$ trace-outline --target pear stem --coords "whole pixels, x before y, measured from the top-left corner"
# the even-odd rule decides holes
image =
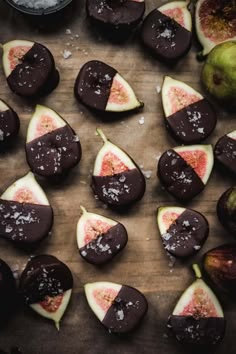
[[[107,141],[107,139],[105,135],[101,129],[99,128],[96,129],[96,130],[98,134],[102,139],[105,144]]]
[[[80,206],[81,211],[82,209],[83,214],[87,213],[87,210],[85,209],[86,208],[81,205]]]
[[[193,264],[192,267],[194,271],[196,278],[199,279],[202,277],[201,271],[198,264]]]

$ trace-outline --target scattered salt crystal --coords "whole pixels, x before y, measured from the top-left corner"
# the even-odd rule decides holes
[[[116,319],[119,321],[124,319],[124,314],[123,310],[118,310],[116,314]]]
[[[64,50],[62,54],[64,58],[65,59],[69,59],[67,58],[71,57],[72,54],[69,50],[65,49]]]
[[[161,91],[161,88],[158,84],[156,87],[157,94],[158,92],[158,95]]]
[[[145,121],[145,117],[143,115],[141,118],[140,116],[139,123],[141,125],[143,125]]]
[[[148,237],[147,236],[146,241],[149,241],[151,239]]]
[[[4,133],[0,128],[0,141],[3,141],[4,139]]]
[[[65,33],[69,35],[73,33],[71,31],[68,27],[65,31]]]
[[[150,179],[152,174],[152,171],[148,170],[144,171],[143,169],[142,171],[144,175],[147,179]]]

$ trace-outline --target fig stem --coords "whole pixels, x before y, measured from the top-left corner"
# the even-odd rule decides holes
[[[81,211],[82,209],[83,214],[87,213],[87,210],[85,209],[86,208],[81,205],[80,206]]]
[[[201,271],[198,265],[199,264],[193,264],[192,267],[194,271],[196,278],[199,279],[202,277]]]
[[[96,129],[96,130],[98,134],[102,139],[105,144],[107,141],[107,139],[105,135],[101,129],[99,128]]]
[[[55,326],[58,331],[60,330],[60,326],[59,322],[55,322]]]

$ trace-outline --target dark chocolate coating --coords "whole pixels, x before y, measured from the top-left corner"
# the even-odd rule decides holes
[[[183,316],[171,315],[168,320],[168,324],[174,334],[176,339],[180,342],[184,344],[203,345],[203,346],[214,345],[218,343],[223,337],[225,332],[226,322],[224,318],[220,317],[206,317],[197,319],[191,316]]]
[[[9,266],[1,259],[0,260],[0,325],[5,325],[6,323],[7,318],[12,312],[15,308],[16,302],[16,285],[14,277],[12,272]]]
[[[53,256],[43,255],[33,257],[27,264],[23,272],[20,279],[20,291],[23,297],[24,301],[27,305],[37,303],[44,300],[46,296],[53,297],[63,293],[68,290],[72,289],[73,285],[73,279],[72,274],[69,268],[63,263]]]
[[[59,81],[58,77],[58,73],[55,74],[55,64],[54,59],[50,51],[46,47],[39,43],[34,43],[30,50],[26,53],[19,64],[18,64],[7,78],[7,81],[9,86],[13,92],[21,96],[28,97],[36,97],[41,96],[46,93],[46,92],[55,88]],[[56,75],[57,75],[57,80],[53,81]]]
[[[0,147],[6,143],[7,142],[13,141],[17,135],[19,131],[20,126],[20,122],[19,118],[17,114],[13,109],[8,106],[8,109],[5,111],[0,111]],[[4,102],[1,100],[0,100],[0,101]]]
[[[235,236],[236,236],[236,187],[231,187],[224,192],[219,199],[217,203],[217,212],[218,218],[222,225],[231,233]]]
[[[125,333],[133,330],[141,321],[145,315],[148,309],[148,305],[147,301],[145,297],[141,292],[136,289],[129,286],[123,285],[121,289],[114,300],[112,305],[108,310],[102,322],[102,324],[112,332],[115,333]]]
[[[36,244],[46,237],[47,237],[52,227],[53,223],[53,211],[51,206],[34,204],[28,203],[20,203],[16,201],[11,201],[0,199],[0,237],[7,239],[19,245],[28,246]]]
[[[67,123],[66,125],[31,141],[31,142],[26,143],[26,155],[27,161],[32,171],[42,176],[49,177],[58,175],[62,175],[79,163],[82,154],[80,142],[79,141],[71,127]]]
[[[84,259],[90,263],[98,265],[107,263],[109,261],[125,247],[127,243],[128,239],[127,231],[123,225],[119,223],[116,225],[111,227],[106,233],[99,235],[95,239],[91,241],[83,247],[79,249],[80,254]]]
[[[179,257],[188,257],[196,253],[200,249],[202,245],[206,240],[208,236],[209,232],[209,225],[207,220],[202,214],[191,209],[186,209],[171,225],[168,229],[165,234],[161,235],[162,237],[162,241],[166,250],[174,256]]]
[[[139,2],[131,0],[87,0],[86,5],[87,13],[90,19],[94,21],[98,24],[100,24],[104,27],[106,26],[107,29],[116,30],[127,28],[127,30],[131,27],[135,27],[141,20],[143,16],[145,9],[145,1]]]
[[[76,79],[74,87],[74,92],[75,96],[80,102],[93,109],[104,111],[106,107],[110,94],[110,90],[112,85],[113,79],[117,72],[114,68],[102,62],[93,60],[86,63],[81,69]]]
[[[204,184],[201,179],[190,165],[188,165],[184,159],[177,153],[172,149],[170,149],[163,153],[159,160],[157,170],[157,174],[161,182],[167,191],[173,195],[176,198],[182,201],[188,201],[192,199],[204,189]]]
[[[187,106],[166,118],[167,126],[175,139],[185,144],[191,144],[198,143],[204,140],[211,134],[215,127],[217,119],[215,112],[210,104],[207,99],[202,99],[197,102]]]
[[[161,13],[158,9],[155,9],[149,13],[144,20],[142,27],[141,34],[141,38],[144,44],[152,53],[155,56],[160,60],[164,62],[170,63],[174,62],[178,60],[186,54],[189,50],[191,46],[191,42],[192,36],[191,32],[187,30],[173,19]]]
[[[225,167],[235,175],[236,175],[236,140],[231,138],[226,135],[225,135],[219,139],[216,144],[214,150],[214,154],[215,158],[219,163]]]
[[[120,173],[118,173],[112,176],[92,176],[92,188],[95,194],[102,201],[112,206],[117,207],[128,205],[133,203],[141,199],[145,193],[146,185],[145,179],[142,173],[138,168],[134,168],[134,169]]]

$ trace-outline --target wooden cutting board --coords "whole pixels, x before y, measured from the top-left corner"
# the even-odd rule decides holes
[[[71,125],[80,137],[83,151],[81,163],[74,169],[63,183],[54,185],[41,181],[54,210],[55,220],[52,235],[40,245],[35,254],[53,254],[68,265],[73,273],[75,285],[71,302],[61,324],[60,333],[55,329],[52,323],[23,308],[19,309],[0,333],[0,348],[7,351],[12,346],[19,346],[24,354],[70,354],[139,353],[178,354],[183,353],[183,348],[178,345],[167,330],[166,321],[180,295],[194,279],[191,267],[192,262],[201,262],[201,255],[211,248],[226,242],[232,242],[233,238],[225,232],[216,217],[216,202],[223,191],[235,182],[230,177],[222,174],[215,169],[205,190],[188,205],[198,210],[206,216],[210,224],[210,235],[202,250],[194,257],[186,261],[176,261],[174,265],[169,260],[162,246],[156,223],[156,206],[176,204],[173,198],[162,189],[156,175],[157,160],[164,150],[177,145],[168,134],[165,128],[159,90],[162,82],[163,76],[167,74],[183,81],[200,91],[200,73],[202,64],[196,61],[196,54],[199,49],[195,43],[189,54],[172,69],[151,58],[140,44],[138,34],[123,44],[113,44],[101,36],[98,30],[91,27],[86,18],[84,1],[79,1],[76,7],[58,22],[55,29],[47,31],[38,25],[29,23],[25,18],[0,1],[0,43],[15,39],[27,39],[44,43],[53,52],[61,78],[59,86],[48,96],[36,102],[26,101],[14,95],[8,88],[1,67],[0,72],[0,97],[10,104],[19,114],[21,121],[20,136],[14,149],[0,156],[0,194],[10,184],[29,170],[25,157],[24,145],[27,126],[36,103],[45,104],[59,112]],[[145,171],[151,171],[151,177],[146,180],[147,188],[144,198],[126,213],[118,213],[105,207],[101,202],[95,199],[90,187],[91,173],[96,155],[101,146],[101,141],[95,134],[96,127],[101,127],[106,135],[115,143],[127,151]],[[90,59],[99,59],[115,67],[132,85],[139,98],[144,101],[145,105],[142,111],[127,115],[116,121],[104,121],[95,114],[77,103],[73,95],[74,81],[81,66]],[[145,294],[149,303],[149,311],[141,326],[133,333],[124,337],[114,336],[106,332],[87,305],[83,290],[83,284],[101,280],[111,281],[136,287]],[[80,203],[90,211],[106,215],[122,222],[128,230],[129,240],[127,247],[114,261],[105,266],[98,268],[83,261],[78,253],[75,234],[77,221],[80,215]],[[234,342],[236,323],[236,306],[220,294],[228,324],[225,339],[217,349],[217,353],[235,353]],[[5,241],[0,240],[0,255],[12,268],[18,276],[24,267],[30,254],[21,252]],[[227,114],[217,106],[218,123],[214,132],[207,142],[214,144],[221,135],[235,129],[234,116]],[[147,12],[161,5],[163,1],[147,0]],[[70,50],[72,54],[69,59],[64,59],[62,54],[65,49]],[[144,117],[144,125],[139,123],[140,117]],[[68,27],[73,34],[65,34]]]

